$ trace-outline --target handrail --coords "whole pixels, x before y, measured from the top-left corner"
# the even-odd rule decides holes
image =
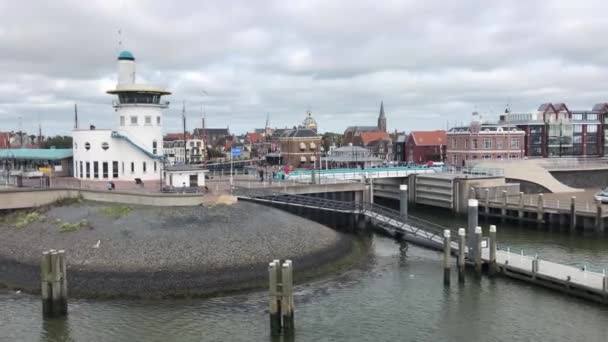
[[[111,136],[113,138],[118,138],[126,140],[129,143],[145,154],[149,157],[155,159],[162,159],[162,156],[151,153],[144,148],[134,142],[127,136],[120,133],[116,131],[112,131]]]

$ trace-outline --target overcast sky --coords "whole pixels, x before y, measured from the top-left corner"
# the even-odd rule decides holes
[[[136,1],[132,0],[74,1],[29,1],[0,1],[0,131],[19,129],[20,121],[24,130],[36,131],[40,119],[45,134],[69,133],[73,126],[73,104],[78,102],[81,125],[94,124],[98,127],[114,127],[119,123],[111,106],[112,96],[104,93],[116,84],[116,58],[118,51],[118,28],[123,28],[123,47],[133,52],[137,60],[138,81],[169,88],[172,106],[165,113],[165,131],[178,131],[182,100],[187,101],[188,127],[200,127],[201,104],[205,103],[208,127],[227,127],[238,133],[264,126],[267,112],[273,128],[299,124],[310,106],[321,131],[342,131],[349,125],[375,125],[381,99],[384,103],[389,130],[407,131],[444,128],[447,122],[467,122],[475,107],[487,118],[497,117],[509,101],[514,112],[534,111],[542,102],[565,102],[570,108],[590,109],[594,103],[608,101],[608,19],[608,1],[388,1],[325,0],[287,1]]]

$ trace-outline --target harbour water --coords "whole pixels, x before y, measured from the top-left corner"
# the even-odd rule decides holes
[[[608,341],[608,307],[506,278],[478,278],[473,274],[469,274],[465,285],[458,285],[454,267],[451,287],[444,287],[440,253],[374,235],[372,244],[373,256],[368,267],[296,287],[296,341]],[[70,302],[70,313],[66,319],[42,320],[39,297],[0,291],[0,341],[274,341],[268,333],[267,292],[261,291],[213,299],[150,301],[100,301],[74,300]],[[608,240],[594,236],[570,235],[566,233],[515,227],[504,224],[499,226],[499,240],[504,245],[520,248],[548,259],[573,264],[591,260],[593,268],[608,264]],[[451,217],[441,214],[420,212],[422,216],[433,217],[435,222],[456,224]]]

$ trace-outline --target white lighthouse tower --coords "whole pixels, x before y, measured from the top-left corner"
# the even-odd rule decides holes
[[[160,181],[163,139],[162,132],[162,111],[167,108],[169,103],[161,101],[161,96],[172,94],[165,89],[136,83],[136,74],[135,59],[132,53],[128,51],[121,51],[118,57],[118,78],[116,88],[108,91],[109,94],[117,95],[118,99],[113,101],[113,106],[117,115],[117,126],[112,129],[100,129],[92,125],[85,129],[75,129],[73,134],[74,144],[74,165],[76,178],[95,181],[103,180],[132,181]]]

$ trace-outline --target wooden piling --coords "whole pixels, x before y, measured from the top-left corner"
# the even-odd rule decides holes
[[[449,229],[445,229],[443,236],[443,248],[444,256],[443,260],[444,276],[444,285],[450,285],[450,270],[451,248],[450,241],[451,233]]]
[[[280,267],[280,260],[274,260],[269,263],[269,290],[270,300],[269,305],[270,327],[271,335],[279,335],[281,332],[281,303],[279,287]]]
[[[519,194],[519,205],[518,216],[520,220],[524,217],[524,194],[525,193],[521,192]]]
[[[482,243],[482,229],[480,226],[476,226],[474,234],[475,234],[475,248],[474,263],[475,267],[475,271],[476,271],[478,275],[481,275],[482,269],[481,247]]]
[[[496,251],[497,247],[496,246],[497,242],[496,235],[496,226],[494,225],[490,225],[489,230],[489,275],[493,275],[497,273],[498,269],[496,261]]]
[[[42,307],[43,315],[48,316],[52,315],[52,311],[51,290],[49,282],[51,275],[51,256],[49,251],[44,251],[41,262],[41,285]]]
[[[458,269],[458,277],[459,283],[465,283],[465,269],[466,263],[465,265],[466,247],[466,230],[463,228],[459,228],[458,232],[459,238],[459,251],[457,263]]]
[[[294,323],[294,312],[293,289],[293,266],[291,260],[287,260],[283,263],[281,272],[282,278],[282,291],[281,310],[283,326],[282,329],[284,335],[293,335],[295,330]]]
[[[571,232],[575,232],[577,223],[576,211],[576,207],[575,203],[576,201],[576,197],[574,196],[571,197],[570,212],[570,230]]]
[[[506,218],[507,213],[508,195],[507,191],[503,189],[502,193],[502,197],[501,214],[501,221],[504,222]]]
[[[532,270],[531,268],[532,273],[532,277],[535,278],[536,278],[536,274],[538,273],[539,267],[539,260],[537,256],[536,255],[532,261]]]
[[[543,223],[544,217],[544,203],[543,194],[539,194],[538,196],[537,207],[537,222],[539,226]]]
[[[42,307],[43,315],[49,317],[58,317],[67,314],[67,271],[65,255],[65,251],[48,250],[43,252],[41,263],[41,285]]]
[[[602,210],[602,203],[599,199],[596,202],[596,232],[601,233],[604,231],[604,222]]]

